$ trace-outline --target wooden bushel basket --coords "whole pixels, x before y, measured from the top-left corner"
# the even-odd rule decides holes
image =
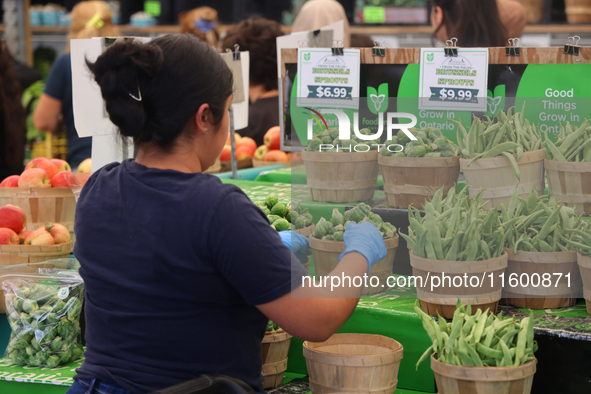
[[[381,168],[384,184],[384,190],[387,196],[388,206],[406,208],[411,205],[418,209],[422,208],[426,200],[431,199],[437,190],[444,186],[444,198],[452,187],[457,183],[460,170],[459,157],[441,158],[408,158],[390,157],[379,155],[378,162]]]
[[[340,202],[354,202],[367,201],[373,198],[377,186],[378,168],[377,151],[348,153],[344,152],[339,153],[302,151],[302,156],[307,176],[307,184],[310,190],[311,196],[314,201],[339,203]]]
[[[462,394],[466,393],[475,394],[530,394],[532,389],[533,379],[536,369],[536,359],[516,367],[478,367],[458,366],[442,363],[431,357],[431,367],[434,373],[439,394]]]
[[[68,258],[73,250],[73,242],[63,243],[64,244],[50,245],[0,245],[0,266],[30,263],[36,263],[54,259]]]
[[[545,187],[544,176],[544,170],[545,148],[531,152],[525,152],[517,162],[520,172],[521,178],[519,182],[509,160],[503,156],[498,156],[493,158],[477,159],[469,166],[471,159],[460,159],[460,165],[467,183],[469,193],[474,196],[483,189],[483,201],[488,201],[492,207],[499,208],[501,204],[508,206],[511,196],[517,185],[519,189],[519,196],[525,199],[533,188],[541,195]]]
[[[253,158],[252,159],[252,164],[253,168],[258,168],[267,166],[282,165],[287,166],[285,167],[290,167],[293,165],[292,164],[291,160],[285,161],[268,161],[260,160]]]
[[[508,258],[508,264],[505,274],[505,285],[503,291],[503,302],[520,308],[537,309],[552,309],[572,306],[576,304],[577,295],[580,291],[581,282],[579,270],[577,263],[577,256],[575,251],[547,252],[530,252],[518,251],[515,255],[512,249],[505,248]],[[550,275],[551,286],[545,287],[542,282],[544,273]],[[516,274],[518,286],[511,286],[509,280],[512,274]],[[521,287],[521,279],[528,281],[528,286]],[[561,274],[560,279],[554,274]],[[570,280],[565,276],[570,273]]]
[[[591,257],[585,256],[577,252],[577,260],[583,285],[583,296],[586,302],[587,312],[591,315]]]
[[[396,391],[398,371],[403,354],[403,346],[393,339],[379,335],[351,334],[335,334],[326,341],[317,343],[306,341],[303,345],[303,351],[306,362],[310,384],[310,388],[313,394],[335,393],[362,394],[392,394]]]
[[[503,275],[507,266],[507,255],[504,251],[499,257],[480,261],[456,261],[434,260],[418,257],[409,249],[410,262],[413,269],[413,276],[421,276],[423,283],[415,282],[415,286],[422,310],[432,316],[437,316],[437,311],[442,317],[453,318],[458,297],[465,306],[470,301],[472,314],[479,308],[483,312],[488,308],[495,314],[502,294],[502,281],[498,275]],[[439,287],[435,287],[431,291],[431,283],[434,275],[441,278],[443,274],[451,279],[441,283]],[[466,286],[463,277],[467,273],[469,285],[472,277],[477,277],[482,284]],[[463,279],[460,287],[460,281],[453,282],[457,276]]]
[[[64,225],[70,232],[71,237],[74,242],[74,223],[76,207],[76,200],[74,194],[70,188],[0,188],[0,206],[11,204],[20,207],[25,213],[27,220],[25,230],[33,231],[43,226],[48,222],[58,223]]]
[[[287,360],[292,336],[282,330],[266,332],[262,342],[262,360],[263,358],[262,374],[264,379],[262,385],[264,389],[275,388],[281,384],[285,372],[287,368]]]
[[[310,236],[310,246],[315,264],[315,272],[316,276],[328,276],[337,267],[339,255],[345,251],[345,246],[343,241],[329,241],[323,240]],[[376,277],[380,280],[376,287],[370,285],[363,288],[361,295],[370,295],[379,293],[388,290],[387,279],[392,275],[393,269],[393,265],[399,241],[399,236],[397,233],[394,237],[384,240],[387,251],[386,257],[375,264],[371,268],[368,275],[368,284],[370,284],[372,277]]]
[[[293,230],[297,233],[305,237],[309,237],[314,233],[315,229],[315,225],[313,224],[309,226],[301,229],[299,229]],[[303,263],[304,267],[309,271],[309,266],[311,262],[311,256],[308,256],[308,258],[307,263]]]
[[[544,162],[548,180],[550,194],[554,196],[559,200],[569,206],[574,208],[577,215],[591,215],[591,163],[583,162],[565,162],[553,161],[546,159]]]
[[[581,23],[587,23],[591,22],[591,0],[565,0],[565,10],[567,17],[568,23],[576,24]]]

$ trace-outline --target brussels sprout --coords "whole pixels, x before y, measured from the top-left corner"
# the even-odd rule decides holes
[[[431,153],[426,153],[424,157],[428,157],[437,158],[441,157],[441,152],[429,152]]]
[[[272,224],[276,229],[278,231],[284,231],[289,229],[290,225],[290,223],[285,219],[282,218],[277,220]]]
[[[31,289],[28,287],[21,287],[17,290],[16,295],[17,297],[21,299],[25,299],[29,297]]]
[[[405,153],[403,152],[398,152],[393,155],[395,157],[407,157]]]
[[[365,215],[365,213],[361,210],[362,209],[358,206],[350,210],[345,212],[350,212],[349,216],[349,220],[358,223],[362,221]]]
[[[282,219],[282,217],[277,215],[268,215],[267,217],[269,221],[271,224],[280,219]]]
[[[411,141],[411,139],[401,130],[399,130],[397,134],[397,137],[400,144],[405,144]]]
[[[9,343],[9,349],[15,349],[19,350],[24,349],[28,346],[28,342],[21,338],[13,338]]]
[[[360,203],[356,206],[365,214],[363,215],[367,215],[371,212],[371,208],[369,205],[362,203]]]
[[[12,312],[9,313],[9,318],[16,321],[16,320],[20,320],[20,314],[13,309]]]
[[[412,133],[419,139],[420,142],[425,143],[425,142],[427,139],[428,138],[426,133],[422,130],[418,130],[416,133]]]
[[[43,338],[47,341],[52,341],[57,335],[57,327],[55,326],[49,326],[51,327],[46,327],[44,331],[43,332]]]
[[[424,157],[427,152],[426,153],[426,148],[423,146],[417,146],[408,152],[408,157]]]
[[[83,350],[82,346],[76,343],[77,344],[72,344],[70,348],[71,352],[71,356],[72,360],[76,360],[82,357],[83,355]]]
[[[49,313],[50,312],[46,309],[39,309],[30,313],[30,317],[38,321],[44,321]]]
[[[63,301],[64,300],[59,300],[54,304],[53,308],[53,312],[60,317],[67,312],[66,305]]]
[[[59,336],[58,336],[53,339],[50,349],[53,351],[57,351],[62,347],[63,341],[61,337]]]
[[[60,364],[66,364],[71,362],[72,361],[71,352],[69,347],[64,348],[63,346],[61,350],[62,351],[60,357]],[[68,345],[63,345],[66,346]]]
[[[286,214],[286,207],[283,203],[277,202],[271,209],[271,213],[272,215],[276,215],[283,218]]]
[[[269,195],[265,200],[265,204],[267,207],[267,208],[271,210],[275,204],[279,203],[278,198],[276,195]]]
[[[269,215],[271,214],[270,210],[265,206],[264,205],[262,206],[258,206],[264,214],[268,216]]]
[[[348,221],[346,222],[345,222],[344,227],[345,231],[347,227],[350,223],[355,223],[352,221]]]
[[[33,338],[31,341],[31,345],[35,350],[40,351],[41,349],[41,348],[38,341],[37,342],[37,338]]]
[[[292,212],[297,212],[299,215],[301,212],[301,207],[298,201],[293,201],[292,200],[291,205]]]
[[[46,361],[47,366],[52,367],[56,367],[59,365],[60,361],[60,357],[54,354],[48,357]]]
[[[331,143],[336,147],[338,147],[337,151],[344,151],[346,152],[353,151],[353,147],[356,143],[356,141],[351,139],[347,140],[341,140],[337,138]]]
[[[338,208],[334,208],[332,212],[332,218],[331,216],[330,222],[335,226],[341,225],[344,223],[344,219],[343,215],[339,212]]]
[[[306,220],[304,216],[301,216],[297,217],[294,223],[296,229],[300,229],[306,227]]]
[[[30,325],[30,324],[33,320],[33,318],[28,314],[24,312],[23,311],[20,315],[20,321],[24,324]]]
[[[333,239],[332,235],[327,235],[321,238],[323,239],[321,240],[332,241]]]
[[[332,144],[332,143],[334,139],[329,135],[331,134],[326,134],[328,135],[323,135],[321,139],[323,145],[324,144]]]
[[[328,128],[328,134],[330,135],[333,140],[337,138],[338,138],[339,134],[339,129],[338,127]]]
[[[324,225],[327,231],[327,234],[332,235],[334,231],[334,225],[329,221],[325,221]]]
[[[335,231],[332,237],[334,241],[343,241],[343,236],[344,232],[342,231]]]
[[[320,138],[315,138],[311,140],[310,139],[307,149],[307,151],[314,151],[318,152],[320,148],[320,145],[324,143],[323,142]]]
[[[15,309],[15,311],[19,313],[23,311],[23,304],[24,300],[21,298],[14,298],[12,302],[13,305],[13,309]]]
[[[285,218],[289,223],[293,223],[297,217],[297,213],[293,212],[287,212],[286,216],[285,214]]]
[[[385,232],[389,231],[396,232],[396,227],[390,223],[388,222],[383,222],[382,226],[382,230],[387,231]]]
[[[27,346],[26,345],[25,350],[28,356],[32,356],[36,354],[38,352],[31,346]]]
[[[334,233],[339,232],[339,231],[344,232],[345,228],[344,229],[344,225],[340,225],[340,224],[334,227]]]
[[[443,136],[442,132],[438,129],[430,128],[432,129],[428,131],[428,135],[431,140],[435,141],[439,138],[443,137]],[[436,141],[435,143],[437,143]]]
[[[380,229],[382,227],[383,223],[383,222],[382,218],[378,215],[373,213],[374,212],[369,212],[368,215],[369,221],[376,226],[376,228]]]
[[[323,237],[327,235],[327,230],[324,224],[327,221],[323,218],[322,217],[315,227],[314,236],[314,237],[319,239],[323,239]]]
[[[80,318],[79,317],[82,307],[82,302],[77,298],[73,298],[75,301],[67,313],[67,318],[71,321],[76,321]]]
[[[387,146],[383,146],[379,151],[379,153],[383,156],[391,156],[392,154],[393,153],[388,150]]]
[[[453,157],[457,156],[457,153],[454,152],[449,150],[445,150],[438,153],[442,154],[441,155],[441,157]]]
[[[313,216],[308,212],[304,213],[301,215],[305,218],[306,222],[305,227],[309,226],[313,224]]]
[[[30,313],[39,309],[38,303],[36,301],[29,299],[27,299],[23,301],[23,311],[27,313]]]

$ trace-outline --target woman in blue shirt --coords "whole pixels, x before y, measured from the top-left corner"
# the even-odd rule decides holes
[[[171,35],[156,39],[147,44],[125,42],[113,44],[89,67],[101,89],[110,118],[124,136],[133,138],[139,153],[136,159],[107,165],[93,174],[82,190],[77,206],[75,228],[77,239],[74,252],[81,264],[80,273],[85,283],[86,349],[84,361],[68,394],[88,393],[146,393],[190,380],[204,373],[221,373],[243,380],[259,393],[264,393],[261,384],[261,343],[269,318],[297,338],[318,341],[326,340],[346,321],[356,306],[361,289],[337,289],[332,299],[324,289],[303,289],[300,284],[307,273],[296,259],[293,265],[290,249],[310,252],[305,238],[271,228],[264,214],[235,186],[222,184],[218,177],[202,174],[218,157],[227,139],[230,121],[228,112],[232,101],[232,74],[217,52],[194,36]],[[369,223],[350,226],[345,234],[346,251],[333,275],[363,276],[371,265],[385,256],[386,250],[379,232]]]

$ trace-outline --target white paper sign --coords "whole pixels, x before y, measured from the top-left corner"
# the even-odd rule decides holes
[[[298,48],[297,106],[320,106],[357,109],[359,105],[359,91],[360,51],[356,49],[345,49],[344,54],[335,56],[330,48]]]
[[[420,71],[419,104],[419,110],[436,110],[445,109],[450,110],[487,111],[488,54],[488,48],[458,48],[458,57],[446,57],[444,49],[436,48],[421,48]]]

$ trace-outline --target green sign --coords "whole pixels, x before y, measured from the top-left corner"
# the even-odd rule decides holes
[[[386,18],[386,14],[385,7],[371,6],[363,8],[363,23],[385,23]]]
[[[149,14],[155,17],[159,17],[161,14],[161,2],[159,1],[145,1],[144,4],[144,11]]]

